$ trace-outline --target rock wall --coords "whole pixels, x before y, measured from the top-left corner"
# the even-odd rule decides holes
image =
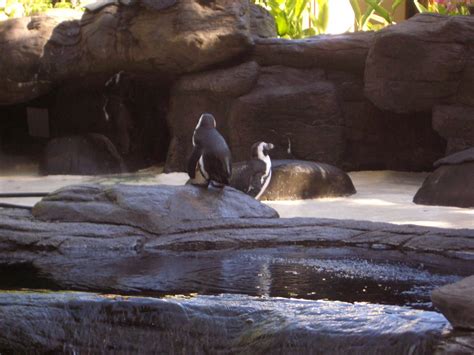
[[[116,73],[124,71],[147,92],[156,93],[134,103],[135,109],[130,109],[133,124],[141,131],[156,132],[160,145],[147,144],[128,157],[132,162],[139,155],[166,156],[166,171],[183,170],[190,150],[193,129],[202,111],[213,113],[232,150],[234,161],[247,160],[251,144],[260,139],[276,144],[273,158],[313,160],[336,165],[346,170],[383,169],[418,171],[432,169],[432,163],[445,155],[474,145],[474,73],[472,69],[474,58],[474,18],[420,15],[375,33],[359,33],[330,36],[318,36],[301,40],[276,39],[273,19],[262,9],[245,1],[218,0],[211,2],[184,0],[157,11],[137,2],[129,6],[113,4],[87,13],[80,19],[60,22],[57,17],[38,17],[10,20],[0,24],[0,51],[7,54],[0,64],[0,104],[26,103],[45,94],[75,98],[57,100],[47,107],[54,113],[53,136],[93,132],[104,134],[122,151],[123,142],[132,141],[133,132],[102,123],[104,102],[100,98],[105,92],[105,84]],[[68,107],[93,107],[86,112],[74,109],[75,114],[68,116]],[[87,94],[89,87],[97,90],[93,100]],[[147,123],[146,114],[161,123]],[[84,132],[70,132],[78,124]],[[160,108],[148,109],[158,100]],[[121,104],[131,98],[119,96]],[[82,116],[95,117],[84,123]],[[71,95],[64,95],[70,87],[74,88]]]

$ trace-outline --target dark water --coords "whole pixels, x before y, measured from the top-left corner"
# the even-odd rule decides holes
[[[315,300],[333,300],[349,302],[362,302],[397,305],[407,305],[414,308],[432,309],[429,294],[436,287],[459,280],[460,276],[441,267],[432,267],[416,261],[409,257],[395,253],[391,259],[379,257],[377,253],[360,255],[350,249],[325,249],[297,247],[293,248],[285,248],[179,253],[165,252],[138,258],[123,258],[105,266],[102,260],[72,260],[72,265],[53,267],[58,273],[46,275],[31,267],[0,267],[0,287],[9,289],[20,288],[71,289],[161,297],[165,295],[188,294],[214,295],[223,293],[232,294],[243,294],[253,296],[295,298]],[[383,255],[391,253],[385,251]]]

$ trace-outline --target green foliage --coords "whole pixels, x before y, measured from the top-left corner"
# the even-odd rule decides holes
[[[0,20],[17,17],[37,15],[38,14],[43,13],[50,9],[55,8],[81,8],[78,5],[74,6],[73,4],[77,3],[77,1],[63,0],[56,2],[53,7],[53,0],[0,0]]]
[[[429,0],[427,6],[422,5],[418,0],[414,0],[414,3],[420,13],[430,12],[433,13],[438,13],[444,15],[470,15],[469,6],[474,6],[474,1],[470,0]]]
[[[359,0],[349,0],[353,9],[356,21],[356,25],[355,27],[356,31],[377,30],[395,23],[393,19],[394,14],[398,7],[406,1],[404,0],[395,0],[389,9],[383,6],[383,0],[364,0],[367,6],[367,10],[362,14],[359,4]]]
[[[325,33],[328,24],[329,12],[328,0],[320,0],[314,1],[316,8],[312,8],[313,1],[309,0],[255,0],[255,3],[264,7],[272,14],[276,21],[278,36],[286,38],[301,38],[318,34]]]

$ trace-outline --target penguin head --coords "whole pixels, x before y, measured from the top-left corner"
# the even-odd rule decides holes
[[[201,128],[216,128],[216,121],[213,115],[209,113],[203,113],[200,118],[196,127],[196,129]]]
[[[271,151],[274,147],[275,146],[271,143],[261,142],[257,142],[252,146],[251,151],[251,157],[254,159],[266,160],[264,159],[268,156],[270,149]]]

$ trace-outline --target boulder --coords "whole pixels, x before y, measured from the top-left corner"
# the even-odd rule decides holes
[[[455,328],[460,328],[474,330],[474,276],[470,276],[458,282],[444,286],[433,291],[431,296],[433,303],[443,314]]]
[[[474,106],[456,105],[436,105],[433,110],[433,119],[432,123],[433,127],[441,136],[447,140],[447,144],[446,155],[452,154],[468,148],[474,146]]]
[[[84,136],[71,136],[52,139],[45,148],[42,156],[39,168],[42,174],[49,175],[59,174],[68,175],[86,175],[109,174],[125,172],[126,168],[122,158],[112,142],[105,136],[91,133]]]
[[[0,76],[6,79],[0,82],[0,104],[10,104],[28,101],[48,92],[54,84],[79,77],[103,77],[104,82],[111,74],[124,70],[152,74],[158,81],[187,72],[192,72],[236,58],[248,52],[252,46],[249,1],[217,0],[211,2],[196,0],[183,0],[165,9],[150,11],[150,4],[169,5],[169,1],[142,1],[127,7],[121,2],[98,8],[94,11],[86,11],[82,17],[61,22],[59,18],[44,16],[28,17],[0,22],[0,50],[2,57]]]
[[[463,207],[474,207],[474,148],[472,148],[449,156],[436,162],[437,169],[426,178],[422,186],[416,194],[413,201],[418,204]]]
[[[393,353],[430,353],[447,323],[444,317],[434,312],[419,311],[397,306],[322,301],[312,301],[276,298],[259,298],[237,295],[183,297],[173,296],[161,299],[146,297],[131,297],[72,292],[45,293],[25,292],[17,293],[0,293],[0,351],[7,353],[28,353],[33,352],[50,353],[67,352],[90,353],[187,353],[199,354],[220,353],[311,353],[317,349],[323,353],[343,353],[360,354],[388,352]]]
[[[310,199],[318,198],[347,196],[357,193],[350,178],[345,172],[334,166],[326,164],[307,161],[289,160],[272,160],[272,177],[269,185],[261,197],[261,200],[287,200]]]
[[[375,33],[373,44],[370,49],[365,68],[365,94],[380,109],[403,113],[423,111],[430,111],[434,105],[442,103],[459,102],[467,104],[472,104],[474,97],[473,87],[474,81],[472,66],[474,47],[472,43],[472,34],[474,30],[474,16],[443,16],[435,14],[419,14],[394,26],[390,26]]]
[[[111,186],[91,185],[84,185],[70,186],[60,189],[44,198],[33,207],[33,215],[40,220],[71,222],[92,222],[116,224],[124,224],[155,233],[162,233],[174,225],[184,221],[194,221],[233,218],[277,218],[278,214],[275,210],[232,188],[217,189],[213,188],[206,189],[190,185],[182,186],[144,186],[120,185]]]

